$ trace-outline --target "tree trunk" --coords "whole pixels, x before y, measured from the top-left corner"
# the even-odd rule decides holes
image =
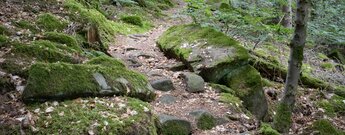
[[[296,23],[294,35],[293,39],[291,40],[290,47],[291,48],[290,53],[290,58],[288,68],[288,72],[283,97],[279,104],[277,109],[277,113],[274,118],[274,128],[280,132],[284,133],[288,133],[289,130],[292,123],[291,117],[295,102],[295,95],[297,90],[303,58],[303,50],[305,45],[307,34],[307,22],[309,11],[308,12],[309,4],[309,0],[297,0],[297,7],[296,18],[295,23]]]
[[[292,0],[287,0],[288,3],[283,5],[282,10],[284,14],[283,21],[282,20],[282,25],[287,28],[292,28]]]

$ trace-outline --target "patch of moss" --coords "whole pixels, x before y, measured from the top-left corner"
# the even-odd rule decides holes
[[[325,113],[331,116],[334,116],[339,113],[340,114],[345,114],[345,106],[344,104],[345,98],[337,95],[333,95],[331,99],[325,100],[327,99],[323,99],[318,102],[318,106],[322,108],[327,112]]]
[[[105,67],[111,67],[109,68],[116,67],[121,67],[125,68],[126,67],[124,63],[121,61],[120,61],[108,56],[103,55],[92,59],[85,64],[97,65],[101,65]]]
[[[259,130],[259,134],[262,135],[280,135],[280,133],[272,128],[271,125],[270,125],[266,123],[262,123],[260,129]]]
[[[224,85],[217,84],[213,83],[210,83],[210,86],[214,89],[215,89],[221,93],[224,93],[235,94],[235,91],[228,87]]]
[[[334,93],[344,98],[345,98],[345,86],[336,86],[335,89]]]
[[[289,130],[291,126],[292,122],[291,115],[292,117],[292,112],[290,110],[288,105],[283,103],[280,103],[277,107],[276,112],[277,112],[275,116],[274,117],[274,121],[273,125],[276,130],[282,133],[288,133]]]
[[[75,38],[69,35],[63,33],[53,32],[48,32],[44,33],[44,38],[42,39],[48,40],[52,42],[60,43],[61,44],[66,45],[66,46],[79,52],[82,52],[80,45],[78,43]]]
[[[66,26],[67,28],[68,23],[67,22],[62,20],[54,15],[50,13],[44,13],[39,15],[36,22],[39,28],[44,29],[46,31],[52,31],[56,30],[60,31],[64,29]]]
[[[8,37],[4,35],[0,35],[0,48],[6,46],[6,45],[8,42]]]
[[[322,62],[320,66],[325,69],[328,70],[330,70],[334,68],[334,65],[333,64],[328,62],[324,62],[323,64]]]
[[[105,48],[107,48],[107,45],[109,42],[114,40],[113,36],[117,33],[126,34],[136,33],[140,33],[146,31],[151,28],[150,26],[146,26],[146,25],[142,27],[137,26],[128,24],[115,22],[107,19],[104,15],[96,9],[91,7],[88,7],[84,5],[77,0],[66,0],[64,4],[65,7],[71,11],[71,15],[74,20],[85,24],[89,23],[94,24],[98,27],[100,34],[101,39],[103,44],[105,44]],[[77,13],[79,14],[74,14]]]
[[[216,121],[215,117],[208,113],[202,113],[201,116],[200,115],[197,119],[197,127],[202,130],[209,130],[216,126]]]
[[[142,27],[143,25],[142,19],[138,16],[124,16],[120,18],[122,19],[121,20],[126,23],[139,26]]]
[[[307,74],[311,73],[313,69],[312,68],[309,64],[304,63],[303,65],[302,63],[302,68],[301,69],[303,73],[307,73]]]
[[[134,98],[119,97],[115,98],[87,98],[61,102],[57,106],[50,102],[43,104],[32,105],[28,107],[33,111],[37,109],[41,110],[37,113],[32,114],[40,118],[35,121],[35,127],[39,130],[35,133],[30,129],[26,129],[25,132],[31,134],[47,134],[45,133],[58,134],[64,133],[73,134],[89,134],[91,130],[96,134],[112,134],[116,135],[131,134],[148,134],[157,135],[157,129],[155,125],[156,117],[150,112],[151,108],[149,104]],[[44,112],[49,106],[54,108],[52,112],[48,114]]]
[[[318,55],[318,59],[319,58],[323,60],[328,59],[329,59],[326,55],[322,53],[318,53],[317,57]]]
[[[11,31],[10,33],[9,29],[2,25],[0,25],[0,35],[11,35]]]
[[[162,133],[160,134],[165,135],[189,135],[191,132],[191,127],[190,123],[185,122],[187,121],[175,120],[169,120],[171,121],[163,122],[165,123],[161,125]]]
[[[25,20],[22,20],[14,22],[14,25],[17,27],[24,29],[28,29],[33,32],[38,32],[39,31],[38,28],[35,28],[37,27],[30,22]]]
[[[329,134],[336,135],[344,135],[345,133],[345,132],[343,132],[337,129],[333,126],[331,122],[325,119],[321,119],[316,121],[315,121],[312,126],[312,127],[314,130],[319,131],[319,134],[322,135],[331,135]]]
[[[151,101],[155,98],[155,94],[144,76],[136,72],[128,70],[120,65],[113,67],[105,67],[101,65],[78,64],[56,63],[37,63],[32,65],[29,71],[29,79],[26,88],[23,93],[23,99],[28,102],[32,101],[57,100],[61,100],[81,97],[90,96],[99,96],[122,95],[138,98],[145,101]],[[96,78],[105,78],[103,79],[96,80]],[[96,73],[98,77],[94,77]],[[99,80],[102,81],[100,85]]]

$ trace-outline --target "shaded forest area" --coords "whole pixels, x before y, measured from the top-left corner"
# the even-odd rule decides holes
[[[117,134],[140,135],[144,134],[155,135],[203,135],[260,134],[265,135],[298,134],[345,135],[345,38],[344,19],[345,1],[341,0],[324,1],[320,0],[2,0],[0,6],[0,134]]]

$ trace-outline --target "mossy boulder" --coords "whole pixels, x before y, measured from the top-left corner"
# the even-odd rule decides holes
[[[238,68],[229,73],[224,79],[224,81],[227,85],[228,86],[235,91],[236,91],[236,95],[242,100],[243,100],[243,105],[258,118],[261,119],[266,115],[268,107],[266,99],[263,91],[261,77],[259,73],[252,66],[248,65],[240,68]]]
[[[162,135],[190,135],[192,131],[192,128],[191,123],[186,120],[181,119],[174,116],[164,115],[159,115],[160,127],[160,131]]]
[[[274,130],[270,125],[266,123],[262,123],[262,124],[259,130],[259,134],[262,135],[281,135],[278,131]]]
[[[44,14],[40,14],[37,19],[36,23],[38,26],[40,28],[46,31],[55,31],[53,30],[62,31],[66,26],[67,28],[68,23],[65,21],[50,13],[42,13]]]
[[[194,116],[196,119],[196,124],[199,129],[204,130],[209,130],[216,126],[217,122],[217,120],[211,113],[206,110],[196,110],[189,113],[189,114]]]
[[[24,129],[26,134],[44,134],[48,133],[53,134],[103,134],[126,135],[157,135],[157,131],[156,124],[158,121],[157,117],[152,113],[150,105],[147,103],[137,99],[125,97],[114,97],[112,98],[84,98],[56,103],[52,102],[48,102],[45,104],[32,105],[28,107],[31,110],[33,117],[39,117],[35,121],[34,128],[35,126],[36,131],[30,128]]]
[[[235,90],[237,95],[245,102],[244,105],[247,108],[261,120],[267,111],[267,105],[261,83],[261,76],[254,68],[248,65],[248,61],[249,55],[246,49],[241,46],[239,42],[209,27],[202,27],[198,25],[189,24],[191,25],[184,25],[174,26],[168,29],[159,39],[157,43],[159,48],[168,56],[180,59],[190,70],[195,72],[204,78],[205,81],[226,85]],[[239,80],[244,82],[235,81]]]
[[[189,69],[198,73],[207,81],[216,83],[220,81],[222,77],[223,77],[233,69],[241,66],[247,64],[249,56],[245,48],[241,47],[237,41],[209,27],[203,27],[196,25],[190,24],[192,25],[184,25],[174,26],[168,29],[159,39],[157,43],[159,48],[169,57],[173,57],[182,60],[189,68]]]
[[[22,96],[23,100],[27,102],[34,101],[57,100],[71,99],[74,98],[92,96],[105,96],[120,95],[138,98],[145,101],[151,101],[156,97],[151,86],[143,75],[127,69],[122,66],[116,66],[108,67],[100,65],[80,64],[54,63],[37,63],[32,65],[29,71],[29,76],[27,84]]]
[[[124,63],[122,61],[116,60],[113,58],[105,55],[101,55],[101,56],[96,57],[86,62],[86,64],[95,65],[100,65],[106,67],[119,67],[124,68],[126,67]]]
[[[70,48],[65,45],[52,42],[44,40],[37,40],[39,41],[35,41],[28,45],[27,44],[15,43],[11,43],[12,47],[11,51],[3,56],[5,60],[2,64],[1,62],[0,68],[4,69],[5,70],[9,73],[19,75],[23,77],[26,77],[28,68],[34,63],[38,61],[45,62],[56,62],[61,61],[59,62],[77,63],[81,63],[81,62],[83,58],[80,54],[73,49]]]
[[[50,40],[48,41],[59,43],[65,45],[70,48],[73,49],[74,49],[79,52],[81,52],[82,51],[80,46],[77,41],[76,38],[69,35],[63,33],[53,32],[46,32],[44,35],[43,39],[46,40]]]
[[[121,20],[126,23],[134,25],[141,26],[139,27],[143,26],[143,24],[142,19],[138,16],[124,16],[120,18],[122,19]]]

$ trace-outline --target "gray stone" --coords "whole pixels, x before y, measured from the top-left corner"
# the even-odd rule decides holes
[[[181,119],[174,116],[166,115],[162,114],[164,115],[159,115],[159,119],[161,126],[161,131],[163,135],[187,135],[191,134],[192,130],[192,127],[190,122],[186,120]]]
[[[107,84],[106,80],[102,74],[98,73],[94,73],[93,76],[96,81],[100,86],[102,90],[109,90],[112,88]]]
[[[165,67],[172,71],[181,71],[187,69],[187,67],[184,63],[180,62],[179,62],[175,64],[170,64],[167,66]]]
[[[154,80],[150,82],[150,83],[154,89],[162,91],[169,91],[174,89],[173,82],[172,83],[171,79],[165,78],[161,78],[163,79]]]
[[[184,78],[187,85],[187,91],[190,92],[202,92],[206,89],[204,87],[204,83],[205,83],[203,78],[198,75],[194,73],[193,73],[185,72],[187,73],[183,73],[182,75]]]
[[[173,96],[169,95],[164,95],[162,96],[158,99],[160,103],[167,104],[173,104],[176,100],[177,99]]]

